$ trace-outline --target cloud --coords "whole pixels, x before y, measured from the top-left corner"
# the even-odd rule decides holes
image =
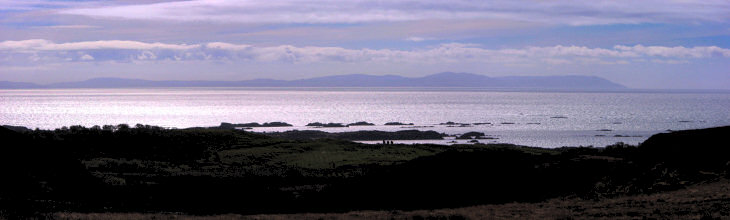
[[[150,51],[143,51],[137,56],[137,60],[153,60],[157,59],[157,55]]]
[[[408,41],[419,42],[428,40],[427,38],[419,37],[409,37],[404,40]]]
[[[94,60],[94,57],[91,56],[87,54],[85,54],[79,58],[81,59],[79,60],[86,61]]]
[[[40,51],[59,51],[82,50],[118,49],[139,50],[159,49],[178,50],[185,50],[197,48],[201,45],[174,44],[156,43],[147,43],[136,41],[111,40],[107,41],[89,41],[65,43],[54,43],[50,41],[42,39],[29,39],[31,40],[11,41],[6,41],[0,42],[0,50]]]
[[[219,42],[213,42],[205,44],[206,48],[214,49],[227,50],[242,50],[249,49],[253,46],[249,45],[233,44],[229,43]]]
[[[99,7],[61,9],[58,13],[96,17],[149,20],[196,21],[257,23],[303,23],[307,24],[340,23],[387,22],[398,21],[474,19],[499,19],[556,24],[583,25],[607,24],[721,22],[728,22],[730,18],[730,2],[723,0],[690,1],[682,0],[646,0],[642,1],[622,0],[583,1],[579,0],[550,1],[511,0],[473,1],[465,0],[443,1],[438,0],[406,1],[373,1],[357,0],[347,1],[325,0],[292,0],[268,1],[259,0],[237,1],[213,1],[196,0],[143,4],[108,5]]]
[[[683,58],[704,58],[708,57],[719,56],[730,57],[730,50],[722,48],[715,46],[697,47],[689,48],[681,46],[673,47],[652,46],[648,46],[638,45],[632,47],[619,45],[614,47],[616,50],[625,51],[630,51],[636,53],[644,54],[650,56],[672,57]]]
[[[31,28],[50,29],[87,29],[100,28],[99,26],[85,25],[52,25],[48,26],[36,26]]]
[[[685,60],[667,60],[655,59],[650,60],[655,63],[664,64],[686,64],[690,63],[689,61]]]
[[[549,57],[558,56],[578,56],[601,57],[633,57],[640,56],[635,51],[627,50],[621,50],[597,48],[590,48],[582,46],[568,46],[556,45],[558,46],[546,47],[529,47],[525,49],[504,49],[500,52],[507,54],[525,56],[532,56],[530,57],[539,56]]]
[[[37,0],[25,0],[21,1],[9,0],[0,0],[0,6],[3,10],[22,11],[45,9],[67,8],[69,7],[80,6],[94,4],[93,2],[89,2],[59,1]]]
[[[279,45],[275,46],[262,46],[216,42],[190,45],[186,44],[150,43],[135,41],[88,41],[64,43],[56,43],[41,39],[0,42],[0,56],[6,57],[4,63],[25,59],[35,62],[49,62],[86,61],[90,60],[123,62],[165,60],[176,61],[197,60],[202,61],[269,62],[298,63],[352,63],[356,62],[401,63],[460,63],[469,62],[492,63],[532,63],[539,62],[552,65],[569,65],[577,63],[602,64],[627,64],[644,60],[651,60],[655,63],[674,64],[686,63],[688,59],[730,58],[730,49],[713,46],[683,47],[648,46],[638,45],[631,46],[617,45],[611,48],[593,48],[582,46],[566,46],[560,45],[545,47],[533,47],[502,49],[486,49],[477,44],[447,43],[409,50],[383,49],[353,49],[338,47]],[[71,56],[75,53],[80,54],[78,58]]]

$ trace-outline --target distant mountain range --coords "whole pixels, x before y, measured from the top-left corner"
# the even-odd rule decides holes
[[[136,79],[112,78],[96,78],[83,81],[56,83],[43,85],[31,83],[0,81],[0,89],[60,88],[139,88],[162,87],[466,87],[489,88],[538,89],[573,90],[621,90],[627,87],[599,77],[570,75],[566,76],[523,76],[491,77],[468,73],[461,73],[445,72],[426,76],[413,78],[391,75],[366,75],[362,74],[340,75],[294,80],[259,79],[239,81],[159,81]]]

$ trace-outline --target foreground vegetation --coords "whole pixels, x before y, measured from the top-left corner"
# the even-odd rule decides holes
[[[522,203],[490,204],[448,209],[441,209],[398,211],[371,210],[340,213],[308,213],[286,214],[262,214],[254,215],[224,214],[200,216],[193,216],[176,213],[57,213],[52,216],[58,219],[89,220],[133,219],[180,219],[207,220],[234,219],[275,219],[279,220],[320,219],[373,219],[394,220],[429,219],[580,219],[727,219],[730,213],[730,181],[726,179],[693,185],[683,189],[649,194],[620,196],[598,200],[572,197],[561,197],[533,203]]]
[[[322,212],[345,212],[357,210],[409,210],[464,207],[476,205],[552,201],[556,198],[574,198],[585,201],[645,195],[682,189],[698,183],[717,181],[727,177],[730,166],[730,151],[726,135],[730,133],[730,127],[675,132],[653,136],[639,147],[619,144],[602,148],[567,148],[551,149],[533,148],[510,145],[366,145],[328,137],[295,139],[221,128],[164,129],[159,127],[142,125],[133,126],[120,125],[87,128],[78,126],[53,130],[29,130],[16,127],[0,128],[0,138],[6,142],[0,149],[0,170],[5,175],[0,183],[0,215],[12,219],[20,217],[59,217],[59,213],[84,213],[175,212],[198,215],[229,213],[246,214]],[[719,204],[729,204],[726,197]]]

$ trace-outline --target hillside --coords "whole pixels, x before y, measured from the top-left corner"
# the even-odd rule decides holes
[[[6,82],[0,83],[0,88],[5,89],[32,88],[139,88],[162,87],[455,87],[536,89],[585,90],[617,90],[626,89],[626,87],[599,77],[589,76],[526,76],[492,77],[474,74],[445,72],[421,77],[412,78],[393,75],[369,75],[359,74],[330,76],[296,80],[284,80],[262,79],[239,81],[157,81],[137,79],[109,78],[98,78],[75,82],[67,82],[42,85],[27,83],[18,83]]]

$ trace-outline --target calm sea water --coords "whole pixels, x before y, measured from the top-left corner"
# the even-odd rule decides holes
[[[730,93],[590,93],[502,92],[473,90],[405,89],[257,89],[228,88],[161,88],[157,89],[70,89],[48,90],[0,90],[0,124],[49,129],[72,125],[86,126],[125,123],[133,125],[138,123],[181,128],[199,126],[215,126],[223,122],[241,123],[283,121],[296,126],[285,128],[258,128],[253,130],[263,132],[293,129],[314,129],[303,126],[311,122],[326,122],[349,123],[365,120],[380,126],[338,128],[319,128],[326,131],[335,132],[358,130],[386,130],[391,131],[408,129],[433,130],[450,134],[457,134],[473,131],[483,132],[497,139],[481,141],[519,144],[531,146],[551,147],[587,145],[602,146],[619,142],[637,144],[655,133],[675,130],[730,125]],[[492,123],[465,127],[451,127],[439,124],[449,121],[460,123]],[[414,123],[417,127],[401,126],[381,126],[386,122]],[[415,141],[400,141],[408,144]]]

